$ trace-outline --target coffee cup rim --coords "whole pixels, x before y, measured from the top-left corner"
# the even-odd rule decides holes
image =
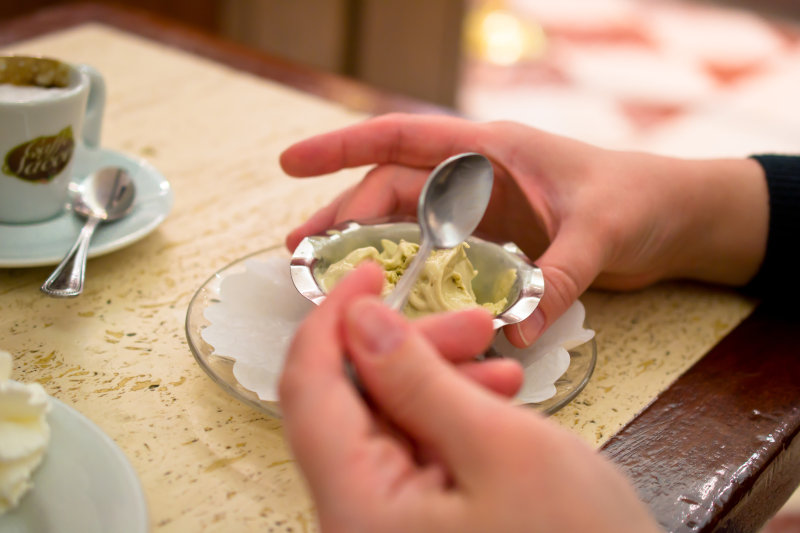
[[[0,60],[4,58],[18,58],[55,61],[65,66],[69,69],[70,81],[66,87],[57,87],[61,91],[49,98],[30,101],[14,102],[6,102],[0,101],[0,107],[11,107],[47,105],[47,103],[61,101],[70,98],[83,91],[88,89],[89,76],[74,64],[60,59],[44,55],[18,54],[0,54]],[[21,85],[24,87],[30,87],[36,85]]]

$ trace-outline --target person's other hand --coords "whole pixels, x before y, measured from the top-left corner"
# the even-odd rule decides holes
[[[609,289],[635,289],[665,278],[680,277],[738,285],[746,283],[756,272],[766,247],[767,221],[767,194],[762,171],[755,161],[743,159],[692,161],[638,153],[607,150],[510,122],[475,123],[458,118],[390,114],[299,142],[285,150],[279,161],[287,174],[298,177],[322,175],[348,167],[376,164],[360,184],[346,191],[287,236],[287,246],[293,250],[304,236],[320,232],[344,220],[361,220],[388,215],[415,215],[419,192],[431,169],[444,159],[457,153],[473,151],[486,155],[494,164],[495,182],[492,199],[478,231],[489,238],[514,241],[543,269],[546,292],[538,309],[525,322],[505,328],[510,342],[523,347],[537,338],[590,284]]]
[[[345,278],[300,326],[290,349],[279,387],[287,437],[315,502],[322,532],[476,532],[480,531],[638,533],[657,532],[657,525],[622,475],[581,441],[534,412],[511,404],[508,399],[465,377],[462,367],[445,360],[469,360],[492,339],[489,314],[474,311],[441,315],[436,326],[426,330],[422,321],[408,322],[376,299],[384,277],[377,266],[367,263]],[[479,382],[504,383],[501,390],[514,381],[518,367],[508,362],[486,373],[476,369],[476,365],[496,365],[496,361],[471,364],[470,377],[481,375]],[[366,402],[347,378],[343,366],[348,353],[370,401]],[[460,335],[439,334],[450,327],[458,327]]]

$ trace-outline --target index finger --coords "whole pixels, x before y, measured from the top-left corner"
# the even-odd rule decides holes
[[[475,150],[482,125],[463,119],[446,116],[388,114],[301,141],[287,148],[280,156],[280,164],[287,174],[298,177],[314,176],[331,173],[346,168],[374,164],[395,163],[416,167],[433,167],[449,156],[462,152]]]

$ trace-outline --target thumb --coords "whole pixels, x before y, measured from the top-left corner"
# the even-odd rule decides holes
[[[544,294],[538,306],[528,318],[518,323],[505,326],[504,332],[509,341],[515,346],[523,348],[531,344],[576,301],[579,297],[591,284],[602,269],[604,252],[600,239],[594,238],[590,233],[580,228],[562,228],[543,255],[535,262],[542,271],[544,279]]]
[[[434,450],[456,474],[471,466],[476,466],[487,456],[479,450],[483,439],[474,434],[485,420],[492,418],[487,412],[499,406],[504,408],[508,405],[497,396],[487,391],[457,371],[455,367],[441,357],[423,335],[407,321],[374,297],[366,297],[358,300],[349,307],[345,316],[345,343],[363,384],[373,404],[399,429],[417,443]],[[491,319],[486,314],[473,314],[476,321]]]

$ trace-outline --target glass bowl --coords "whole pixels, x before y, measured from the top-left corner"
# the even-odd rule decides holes
[[[288,264],[289,256],[283,245],[276,245],[236,260],[215,273],[202,284],[192,298],[187,310],[185,325],[187,341],[193,355],[199,365],[217,385],[239,400],[270,416],[281,417],[279,402],[261,400],[256,393],[243,386],[234,375],[235,354],[223,354],[215,353],[215,348],[204,340],[202,332],[210,323],[205,314],[206,309],[220,301],[220,291],[223,280],[232,275],[240,274],[246,270],[246,262],[252,259],[260,260],[276,257],[285,257]],[[555,383],[556,394],[545,402],[523,404],[547,414],[552,414],[567,404],[580,393],[589,381],[595,366],[597,351],[595,339],[593,337],[590,341],[569,350],[570,362],[568,369]],[[269,347],[265,347],[265,357],[281,355],[270,351]]]

